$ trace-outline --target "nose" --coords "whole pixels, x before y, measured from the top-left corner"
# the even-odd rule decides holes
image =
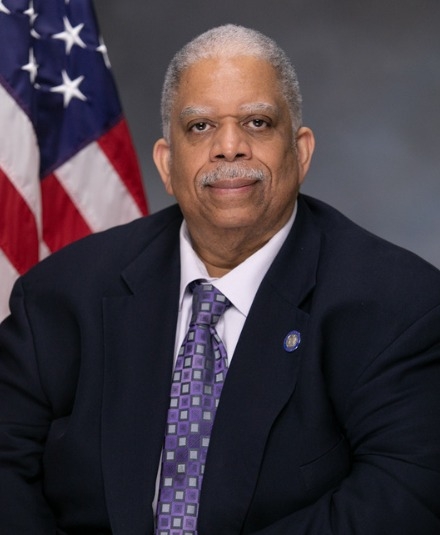
[[[219,160],[234,161],[244,159],[250,159],[252,154],[250,145],[245,133],[238,124],[226,124],[217,127],[211,148],[210,155],[212,161]]]

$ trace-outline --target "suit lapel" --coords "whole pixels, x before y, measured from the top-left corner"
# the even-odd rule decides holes
[[[203,485],[199,518],[199,534],[224,535],[240,532],[254,491],[266,444],[272,424],[294,392],[299,366],[307,344],[307,332],[308,316],[306,309],[307,299],[314,287],[320,244],[320,234],[311,221],[307,208],[300,204],[296,221],[291,233],[260,286],[239,340],[225,383],[212,434]],[[298,331],[301,335],[301,343],[295,351],[289,352],[284,348],[284,340],[290,331]],[[222,519],[222,523],[212,526],[212,518]]]
[[[121,274],[129,290],[125,295],[104,298],[103,307],[105,343],[104,385],[102,417],[102,453],[105,490],[112,531],[116,535],[153,533],[153,518],[151,503],[153,499],[167,413],[172,370],[175,334],[178,308],[179,272],[178,225],[168,240],[162,235],[160,240],[153,241],[133,263]],[[165,251],[163,242],[168,244]]]

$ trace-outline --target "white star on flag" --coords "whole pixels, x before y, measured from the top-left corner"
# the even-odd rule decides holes
[[[34,10],[33,0],[30,0],[29,4],[29,8],[25,11],[24,10],[24,14],[28,15],[30,19],[31,28],[30,32],[32,37],[36,39],[40,39],[41,36],[36,32],[33,26],[38,16],[38,13]]]
[[[33,0],[30,0],[29,8],[25,11],[24,10],[24,14],[28,15],[30,19],[31,25],[33,25],[38,15],[35,11],[33,4]]]
[[[52,88],[50,91],[53,92],[62,93],[64,96],[64,107],[67,108],[72,98],[76,98],[83,101],[87,100],[86,96],[78,89],[79,86],[84,79],[84,76],[81,76],[72,81],[65,70],[62,71],[63,84]]]
[[[0,12],[7,14],[10,14],[10,11],[4,6],[3,1],[4,0],[0,0]]]
[[[79,35],[81,31],[85,24],[82,23],[73,28],[69,21],[67,17],[63,17],[65,31],[58,33],[53,35],[52,38],[61,40],[65,41],[66,47],[66,54],[70,54],[71,49],[74,45],[78,45],[82,48],[86,48],[85,44],[82,40]]]
[[[21,68],[22,70],[27,71],[29,72],[30,76],[31,83],[34,84],[38,71],[39,66],[36,61],[34,53],[32,47],[29,52],[29,62]]]
[[[100,36],[99,39],[100,45],[95,49],[103,55],[104,60],[105,64],[109,70],[111,68],[111,64],[109,59],[108,52],[107,48],[103,40],[102,36]]]

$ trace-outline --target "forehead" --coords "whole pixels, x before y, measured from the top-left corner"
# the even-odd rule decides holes
[[[238,106],[243,108],[253,103],[263,103],[278,107],[285,101],[277,73],[273,66],[263,59],[251,56],[235,56],[233,57],[217,57],[201,59],[189,67],[182,73],[175,100],[174,111],[180,115],[183,108],[200,107],[204,106],[211,107],[231,105]]]

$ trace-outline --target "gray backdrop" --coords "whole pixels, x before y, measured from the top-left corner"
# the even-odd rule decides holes
[[[161,84],[166,67],[174,52],[194,36],[211,27],[228,22],[238,23],[260,30],[274,38],[288,53],[296,67],[302,88],[304,104],[304,122],[314,130],[317,140],[315,157],[303,190],[335,206],[361,225],[385,238],[411,250],[440,267],[440,102],[440,0],[219,0],[215,2],[204,0],[94,0],[102,32],[107,45],[122,102],[140,159],[151,212],[155,212],[174,201],[164,191],[151,159],[152,144],[161,135],[159,109]]]

